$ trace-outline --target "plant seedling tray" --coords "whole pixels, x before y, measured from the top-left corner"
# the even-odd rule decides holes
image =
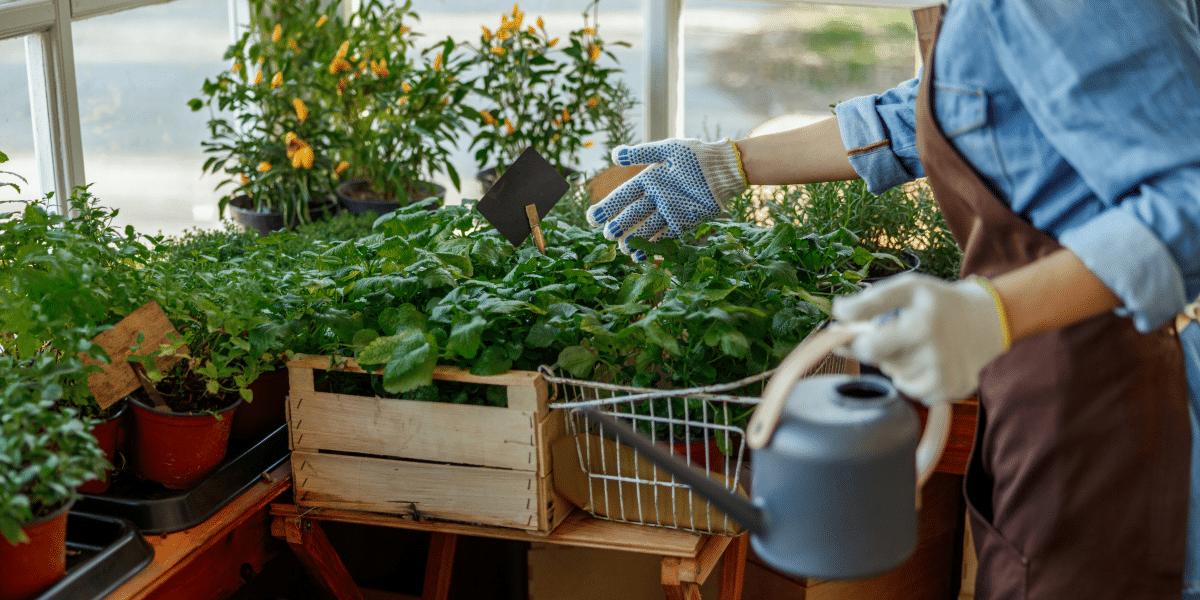
[[[77,512],[73,510],[68,514],[67,529],[67,570],[65,576],[49,589],[36,597],[36,600],[82,600],[103,598],[150,563],[155,551],[130,522],[119,518]]]
[[[169,490],[154,482],[139,480],[129,472],[115,473],[111,487],[103,494],[84,494],[76,504],[77,511],[123,518],[129,521],[144,534],[170,533],[198,525],[248,489],[265,474],[289,458],[287,425],[282,425],[262,440],[240,445],[231,442],[226,458],[209,476],[187,490]]]

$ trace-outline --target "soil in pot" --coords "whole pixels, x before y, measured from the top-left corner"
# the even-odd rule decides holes
[[[346,210],[354,214],[364,214],[369,211],[379,215],[387,214],[401,207],[400,203],[393,201],[382,199],[375,193],[369,181],[365,179],[354,179],[339,184],[336,190],[339,201]],[[419,182],[417,191],[414,195],[414,202],[432,197],[439,201],[435,204],[426,205],[428,209],[434,210],[445,202],[446,187],[427,182]]]
[[[22,528],[30,542],[11,545],[5,537],[0,537],[0,600],[24,600],[34,598],[64,576],[66,567],[66,533],[68,513],[72,503],[68,503],[55,512]]]
[[[234,415],[230,438],[234,441],[256,441],[262,439],[286,423],[286,400],[289,388],[288,370],[278,369],[273,371],[262,373],[248,386],[252,393],[252,401],[243,402]]]
[[[117,447],[122,432],[125,414],[127,413],[127,401],[123,400],[112,406],[102,417],[104,419],[93,427],[92,431],[110,464],[115,464]],[[78,491],[82,493],[94,494],[103,493],[108,489],[112,476],[112,468],[105,471],[103,479],[93,480],[79,486]]]
[[[169,377],[158,384],[157,388],[171,410],[156,409],[145,390],[139,389],[128,398],[132,411],[132,460],[135,473],[142,478],[157,482],[169,489],[186,489],[201,480],[221,463],[226,454],[234,417],[242,398],[235,393],[206,394],[204,380],[188,371],[187,378]]]
[[[884,259],[877,259],[872,262],[868,270],[868,274],[864,281],[870,283],[903,273],[916,271],[920,268],[921,262],[919,256],[913,252],[908,250],[899,251],[883,249],[882,252],[899,258],[904,264],[901,266],[890,260]]]
[[[260,236],[265,236],[274,231],[295,227],[300,222],[293,216],[291,223],[285,224],[282,213],[274,211],[256,211],[251,200],[248,196],[239,196],[230,200],[229,205],[235,221],[249,230],[256,230]],[[334,215],[337,210],[337,204],[329,199],[321,202],[311,202],[309,206],[309,221],[315,221]]]

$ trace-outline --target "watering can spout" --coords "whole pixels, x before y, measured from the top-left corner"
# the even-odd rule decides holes
[[[601,425],[607,430],[614,433],[618,442],[633,448],[673,476],[745,528],[754,535],[763,535],[766,529],[764,511],[744,498],[726,489],[711,479],[651,442],[620,421],[604,414],[590,409],[580,409],[586,418]]]

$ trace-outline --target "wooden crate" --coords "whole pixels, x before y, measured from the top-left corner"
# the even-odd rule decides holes
[[[366,511],[398,515],[405,518],[454,521],[522,529],[547,534],[569,514],[573,506],[554,492],[549,443],[565,434],[562,410],[549,410],[547,384],[538,372],[514,371],[494,376],[477,376],[459,368],[437,366],[433,379],[507,387],[508,408],[365,397],[318,391],[314,388],[314,370],[330,369],[331,357],[298,355],[288,363],[290,382],[288,418],[296,501],[299,506]],[[352,360],[339,360],[338,371],[366,373]]]

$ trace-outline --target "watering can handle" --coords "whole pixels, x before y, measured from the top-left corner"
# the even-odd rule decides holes
[[[783,411],[788,395],[800,378],[813,370],[819,363],[836,349],[853,341],[860,332],[860,328],[833,323],[828,327],[815,333],[798,346],[781,362],[765,387],[761,401],[756,408],[747,428],[746,441],[751,448],[758,449],[765,447],[773,435]],[[951,409],[949,403],[939,403],[930,407],[925,429],[916,452],[919,489],[933,472],[939,460],[948,437],[951,423]]]

